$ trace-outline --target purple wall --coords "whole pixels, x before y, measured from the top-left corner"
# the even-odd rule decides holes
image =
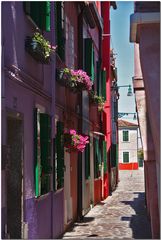
[[[33,110],[38,103],[43,106],[48,114],[52,114],[54,117],[54,111],[55,99],[54,95],[55,89],[55,72],[54,61],[49,65],[43,65],[35,61],[25,50],[25,40],[26,36],[31,36],[36,31],[34,26],[24,13],[23,8],[23,2],[2,2],[2,47],[4,51],[4,61],[2,64],[2,74],[4,74],[2,81],[4,93],[3,108],[3,114],[4,122],[6,121],[5,116],[7,109],[22,113],[23,117],[24,149],[23,170],[24,174],[23,183],[23,209],[24,217],[23,222],[28,223],[28,238],[50,238],[58,236],[63,232],[64,222],[64,194],[62,190],[57,193],[51,192],[37,199],[35,198],[34,187],[34,166],[33,131]],[[51,6],[51,23],[52,32],[46,33],[44,34],[49,41],[54,45],[54,4],[52,1]],[[2,191],[4,194],[3,200],[4,200],[2,216],[2,230],[6,222],[6,210],[7,202],[5,199],[5,179]],[[2,145],[6,145],[6,134],[5,123],[4,124]],[[54,130],[52,130],[52,137],[54,137]],[[15,97],[17,99],[15,107]]]

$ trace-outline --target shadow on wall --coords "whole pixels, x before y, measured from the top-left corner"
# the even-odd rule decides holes
[[[133,233],[133,238],[136,239],[152,239],[150,221],[148,217],[147,212],[145,205],[145,193],[141,192],[134,192],[134,194],[139,194],[137,195],[139,196],[132,201],[121,201],[126,205],[130,205],[134,210],[136,214],[129,217],[124,216],[120,219],[123,221],[128,221],[130,222],[129,225]]]

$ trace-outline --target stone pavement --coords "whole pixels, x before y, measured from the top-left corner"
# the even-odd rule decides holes
[[[76,222],[71,229],[64,234],[62,238],[65,239],[82,239],[86,238],[103,239],[114,239],[151,239],[150,223],[147,216],[145,204],[144,183],[144,176],[143,167],[138,170],[128,171],[120,171],[119,174],[120,181],[116,190],[108,198],[97,205],[85,216],[82,222]]]

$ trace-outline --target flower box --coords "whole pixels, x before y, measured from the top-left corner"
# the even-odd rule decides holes
[[[89,93],[89,100],[91,104],[96,105],[98,106],[98,110],[99,112],[103,111],[104,107],[104,102],[105,104],[104,98],[102,96],[98,96],[92,89]]]
[[[32,37],[28,36],[26,37],[25,42],[25,48],[28,53],[38,62],[42,63],[43,64],[49,64],[51,61],[51,54],[56,51],[56,47],[51,47],[50,42],[45,39],[40,33],[35,33]]]

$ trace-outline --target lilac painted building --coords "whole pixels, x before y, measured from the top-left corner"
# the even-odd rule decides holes
[[[138,115],[138,119],[141,135],[143,145],[144,157],[145,184],[146,200],[147,208],[151,221],[152,237],[156,239],[160,239],[160,214],[159,210],[160,194],[160,2],[154,2],[135,2],[135,12],[131,15],[130,24],[130,41],[135,43],[134,46],[135,66],[133,84],[135,93],[136,103]]]
[[[2,81],[2,238],[55,238],[63,232],[64,222],[63,210],[64,206],[63,197],[63,190],[54,193],[52,175],[49,170],[52,166],[53,158],[54,126],[55,86],[55,55],[51,54],[51,60],[50,64],[42,64],[42,55],[38,62],[25,49],[25,40],[27,36],[32,36],[36,31],[41,33],[53,45],[55,44],[54,29],[54,2],[31,2],[11,2],[2,2]],[[44,151],[47,151],[48,159],[43,158]],[[48,162],[48,169],[43,168],[46,161]],[[41,17],[44,19],[45,25],[41,24]]]

